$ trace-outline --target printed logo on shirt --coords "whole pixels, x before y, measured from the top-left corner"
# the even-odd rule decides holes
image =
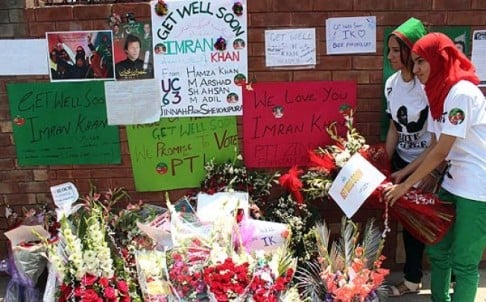
[[[462,123],[464,121],[465,117],[464,111],[458,108],[453,108],[453,109],[449,111],[448,118],[450,123],[454,125],[458,125]]]

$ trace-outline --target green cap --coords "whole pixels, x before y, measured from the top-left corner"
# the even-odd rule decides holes
[[[400,39],[407,44],[407,46],[411,49],[416,41],[422,37],[427,34],[427,32],[422,22],[417,19],[412,17],[395,29],[392,33]]]

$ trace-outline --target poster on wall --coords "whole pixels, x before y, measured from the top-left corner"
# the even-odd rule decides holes
[[[114,79],[113,46],[112,30],[105,30],[103,31],[83,31],[61,32],[47,32],[46,37],[48,50],[49,74],[51,82],[68,81],[110,80]]]
[[[480,86],[486,86],[486,58],[484,55],[486,52],[486,30],[476,30],[473,34],[471,59],[476,68],[476,72],[480,80]]]
[[[120,150],[119,131],[118,127],[107,125],[105,98],[103,82],[95,81],[79,83],[22,83],[8,84],[7,88],[18,162],[20,166],[47,165],[91,164],[117,164],[121,162]]]
[[[326,19],[326,46],[328,55],[340,54],[363,53],[376,53],[376,16],[365,16],[363,17],[355,17],[333,18]]]
[[[269,67],[296,66],[301,66],[313,67],[316,63],[316,41],[315,28],[302,28],[300,29],[291,29],[269,30],[265,30],[265,50],[266,66]]]
[[[320,146],[324,146],[332,143],[325,128],[336,120],[339,133],[345,133],[343,112],[356,107],[357,87],[355,82],[326,82],[314,81],[312,82],[277,82],[257,83],[253,84],[253,91],[245,90],[244,95],[245,99],[243,121],[244,156],[246,166],[252,168],[274,168],[289,167],[295,165],[307,165],[309,161],[308,151]]]
[[[183,188],[199,187],[206,173],[204,169],[205,164],[213,159],[217,162],[224,162],[235,157],[235,150],[238,146],[238,137],[235,117],[187,117],[183,118],[161,118],[159,122],[151,124],[126,126],[126,128],[134,178],[137,191],[156,191]]]
[[[47,75],[49,70],[46,58],[47,53],[46,50],[47,48],[45,39],[16,39],[12,40],[2,39],[2,52],[0,52],[0,72],[0,76],[19,75]]]
[[[116,80],[152,79],[154,77],[153,60],[152,27],[150,22],[137,22],[132,14],[128,14],[127,23],[115,24],[111,27],[114,33],[114,49],[115,71]]]
[[[196,1],[178,0],[169,3],[165,14],[155,12],[159,1],[151,1],[153,33],[155,77],[161,80],[162,94],[161,100],[162,112],[162,117],[191,116],[233,116],[242,114],[242,88],[247,82],[247,12],[246,1]]]

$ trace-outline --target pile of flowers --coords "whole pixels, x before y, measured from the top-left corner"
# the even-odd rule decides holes
[[[350,220],[342,218],[341,239],[333,242],[329,249],[330,232],[325,222],[316,224],[314,230],[316,248],[318,255],[317,261],[307,261],[303,266],[299,267],[296,277],[297,281],[297,286],[301,291],[303,297],[311,301],[360,302],[381,301],[387,296],[387,291],[383,284],[385,277],[389,274],[389,270],[380,267],[385,258],[381,253],[384,241],[382,234],[376,226],[373,220],[369,220],[365,229],[361,245],[359,241],[360,237],[357,225]]]
[[[54,268],[56,275],[56,282],[47,285],[46,291],[56,292],[58,301],[141,301],[137,288],[136,280],[133,280],[122,256],[120,248],[116,245],[113,235],[110,231],[111,211],[113,205],[124,196],[124,190],[109,191],[103,195],[92,191],[85,197],[83,207],[69,217],[64,216],[60,219],[59,240],[45,242],[48,250],[48,257]]]

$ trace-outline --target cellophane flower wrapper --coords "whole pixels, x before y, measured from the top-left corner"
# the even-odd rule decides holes
[[[42,301],[41,291],[36,287],[39,277],[45,270],[47,262],[45,255],[46,248],[41,244],[36,244],[29,246],[25,246],[18,245],[13,247],[9,259],[9,273],[12,277],[7,285],[5,296],[6,301],[30,301],[34,302],[38,301]]]
[[[141,250],[136,253],[137,272],[139,284],[142,291],[144,302],[155,302],[178,301],[177,297],[172,294],[171,286],[168,277],[166,258],[166,252],[154,250]]]

